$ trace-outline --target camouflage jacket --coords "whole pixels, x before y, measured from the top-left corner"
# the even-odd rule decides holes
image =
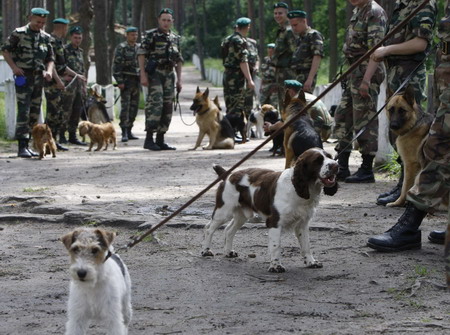
[[[45,70],[48,62],[54,61],[54,53],[51,44],[51,36],[42,30],[38,32],[31,30],[28,23],[26,26],[20,27],[15,29],[1,48],[2,51],[8,51],[11,55],[14,62],[19,68],[27,70]]]
[[[64,53],[66,61],[67,66],[71,69],[78,74],[85,75],[85,71],[83,55],[83,49],[79,48],[75,48],[71,43],[64,45]]]
[[[260,67],[260,71],[262,78],[263,83],[270,83],[275,82],[275,67],[272,65],[272,61],[270,57],[266,56],[261,63]]]
[[[292,56],[295,51],[297,47],[296,41],[296,37],[293,32],[290,26],[288,24],[287,26],[278,30],[275,42],[275,46],[274,53],[272,59],[273,62],[276,67],[289,67],[291,63]]]
[[[385,42],[385,45],[399,44],[417,37],[423,38],[428,41],[428,49],[433,36],[433,29],[435,24],[437,12],[436,0],[431,0],[411,21],[392,37]],[[402,21],[417,7],[424,2],[421,0],[397,0],[396,5],[388,26],[388,32],[396,26]],[[407,55],[403,56],[399,55],[390,56],[387,58],[388,62],[403,61],[410,61],[421,62],[425,57],[426,51],[411,55]]]
[[[126,41],[120,44],[116,47],[113,63],[113,75],[118,84],[122,84],[124,81],[124,75],[139,76],[139,67],[137,59],[137,51],[139,47],[137,43],[133,46]]]
[[[146,59],[153,59],[158,63],[158,67],[172,68],[179,62],[183,62],[180,45],[180,36],[175,34],[172,32],[165,33],[158,28],[155,28],[150,30],[146,31],[146,35],[137,51],[137,55],[145,55]]]
[[[312,65],[313,57],[317,55],[323,57],[323,37],[321,33],[309,27],[306,32],[297,39],[297,46],[296,50],[293,55],[291,60],[293,67],[296,71],[310,70]]]
[[[246,38],[247,43],[248,55],[248,62],[250,70],[252,73],[256,70],[256,65],[259,61],[259,57],[257,44],[256,40],[250,38]]]
[[[441,20],[439,23],[438,28],[438,36],[441,40],[442,42],[446,42],[450,43],[450,0],[447,0],[446,3],[445,11],[445,15]],[[450,53],[450,50],[447,51]]]
[[[348,59],[356,59],[364,55],[367,51],[378,43],[384,38],[387,24],[387,16],[383,8],[377,4],[374,0],[369,0],[367,4],[362,8],[355,8],[346,32],[345,41],[343,48],[343,52]]]
[[[60,38],[52,34],[51,35],[51,44],[53,48],[55,57],[55,68],[57,72],[60,76],[64,74],[66,67],[67,67],[65,58],[64,51],[63,39]]]
[[[226,53],[222,55],[224,56],[223,63],[224,67],[227,68],[240,69],[240,63],[248,62],[249,52],[246,39],[238,32],[234,32],[233,34],[226,37],[222,43],[222,50]]]

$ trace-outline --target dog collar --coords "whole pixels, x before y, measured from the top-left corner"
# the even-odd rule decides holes
[[[112,255],[112,254],[110,250],[108,250],[108,253],[105,258],[103,262],[104,264]]]
[[[202,115],[210,111],[209,107],[208,109],[200,113],[201,112],[197,112],[198,115]]]

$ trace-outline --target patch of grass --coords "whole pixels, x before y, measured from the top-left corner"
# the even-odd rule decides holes
[[[417,276],[422,277],[426,277],[430,275],[430,271],[425,267],[421,265],[416,265],[414,271]]]
[[[398,162],[397,160],[399,155],[398,154],[398,153],[394,151],[393,153],[388,155],[388,157],[387,162],[379,167],[379,170],[388,173],[389,176],[393,178],[399,178],[401,173],[401,166]]]
[[[205,64],[205,68],[211,68],[216,69],[220,71],[224,71],[223,62],[222,64],[222,59],[218,58],[205,58],[204,62]]]
[[[94,220],[91,221],[88,221],[83,223],[83,226],[90,227],[96,227],[100,224]]]
[[[24,188],[22,191],[25,193],[31,193],[42,192],[47,190],[50,188],[46,187],[37,188],[27,187],[29,188]]]

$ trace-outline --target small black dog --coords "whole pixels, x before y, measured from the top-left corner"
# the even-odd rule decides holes
[[[275,154],[284,155],[283,138],[284,140],[284,132],[282,132],[276,136],[273,140],[273,144],[272,149],[268,150],[272,152],[272,156],[275,156]],[[279,114],[276,110],[270,110],[272,111],[267,111],[264,115],[264,123],[269,122],[267,123],[274,124],[281,120],[280,119]],[[265,132],[264,134],[265,136],[269,136],[272,134],[268,132]]]
[[[247,139],[246,134],[246,119],[245,115],[243,111],[242,110],[239,114],[235,113],[227,113],[225,116],[228,120],[235,132],[238,132],[241,136],[241,140],[238,139],[234,142],[239,143],[245,143]]]

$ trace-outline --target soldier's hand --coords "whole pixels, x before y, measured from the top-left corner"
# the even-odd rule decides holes
[[[312,80],[311,82],[308,78],[308,80],[306,80],[303,86],[303,89],[305,92],[312,93],[311,89],[312,87]]]
[[[387,55],[388,57],[388,51],[386,47],[379,47],[379,48],[374,51],[374,53],[369,57],[373,60],[377,62],[381,62]]]
[[[57,89],[61,90],[65,90],[65,86],[63,82],[59,80],[56,85]]]
[[[47,71],[43,71],[43,75],[45,79],[45,80],[50,81],[52,80],[52,73]]]
[[[176,85],[176,89],[177,93],[181,92],[182,88],[182,84],[181,81],[177,81]]]
[[[254,80],[251,80],[247,82],[247,88],[251,90],[254,90],[255,89],[255,85],[253,81]]]
[[[359,87],[359,92],[362,97],[367,98],[369,95],[369,84],[368,82],[363,80],[361,83],[361,85]]]
[[[117,87],[121,90],[123,90],[125,88],[125,84],[118,84]]]
[[[24,75],[24,71],[20,68],[16,66],[12,69],[14,74],[14,75],[18,76],[22,76]]]
[[[141,85],[147,87],[148,85],[148,79],[146,75],[144,74],[143,76],[141,73],[140,79]]]
[[[77,75],[77,77],[81,80],[85,82],[87,82],[87,78],[85,76],[81,75]]]

